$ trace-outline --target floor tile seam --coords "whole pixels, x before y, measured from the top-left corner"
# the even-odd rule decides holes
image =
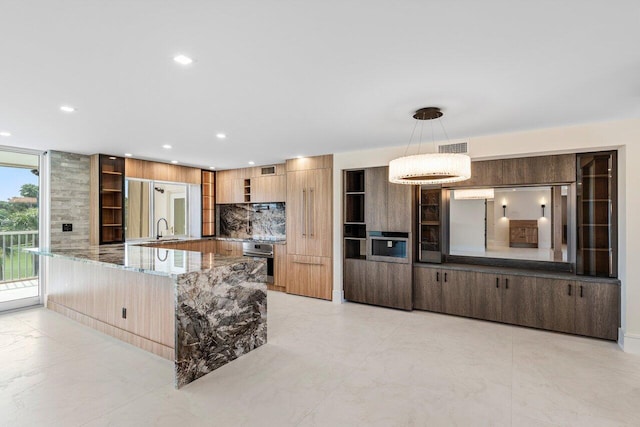
[[[106,410],[99,415],[79,425],[82,427],[109,415],[121,409],[142,399],[150,394],[155,393],[167,385],[162,385],[153,388],[153,389],[143,392],[142,392],[134,397],[129,399],[123,403],[116,406],[110,409]]]

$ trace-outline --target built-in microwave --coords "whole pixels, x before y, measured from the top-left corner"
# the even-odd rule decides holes
[[[367,260],[404,263],[409,263],[409,233],[399,232],[370,231],[367,241]]]

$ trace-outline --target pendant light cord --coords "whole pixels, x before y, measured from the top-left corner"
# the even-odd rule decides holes
[[[412,131],[406,148],[404,154],[404,156],[407,156],[410,145],[418,123],[418,120],[416,120]]]

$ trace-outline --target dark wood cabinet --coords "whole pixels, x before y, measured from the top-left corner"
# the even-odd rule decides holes
[[[471,161],[471,178],[467,180],[455,183],[446,184],[445,186],[450,188],[463,187],[470,187],[493,186],[503,185],[503,160],[491,160],[487,161]]]
[[[617,157],[616,152],[579,154],[577,159],[578,169],[577,200],[577,274],[584,275],[606,277],[617,277]]]
[[[378,167],[376,168],[369,168],[365,170],[365,187],[366,191],[365,204],[365,215],[367,231],[387,231],[387,211],[388,169],[384,167]]]
[[[450,270],[443,269],[441,274],[442,286],[442,307],[444,313],[468,317],[472,317],[472,303],[471,290],[474,285],[473,280],[474,272]]]
[[[502,298],[503,292],[500,285],[500,278],[498,275],[478,272],[470,272],[467,277],[468,283],[472,285],[470,286],[471,304],[471,317],[494,321],[502,321]]]
[[[576,181],[576,173],[575,154],[544,156],[509,159],[503,160],[503,172],[502,170],[503,185],[528,185],[558,183],[567,183]]]
[[[575,301],[575,333],[583,335],[607,339],[612,340],[616,340],[618,336],[618,328],[620,325],[620,286],[615,284],[586,282],[577,282]]]
[[[351,301],[407,310],[412,310],[412,284],[411,265],[405,264],[369,261],[356,259],[345,259],[344,284],[345,299]]]
[[[413,288],[414,308],[523,326],[600,338],[616,340],[620,323],[620,286],[616,283],[582,281],[578,279],[541,277],[513,274],[497,274],[479,271],[442,268],[414,267],[414,277]]]
[[[385,167],[385,178],[388,184],[386,205],[387,209],[387,218],[388,218],[386,231],[397,232],[411,232],[411,219],[413,192],[413,186],[400,184],[388,183],[388,168]]]
[[[503,275],[500,277],[503,290],[502,299],[502,321],[506,323],[539,328],[541,326],[540,305],[538,302],[538,294],[536,284],[536,278],[532,277],[511,275]]]
[[[436,312],[442,312],[442,284],[441,280],[442,276],[441,270],[436,268],[428,268],[414,267],[413,272],[413,307],[417,309]]]
[[[366,303],[367,301],[366,295],[367,273],[367,261],[358,259],[344,259],[344,298],[350,301]]]
[[[540,310],[540,321],[539,328],[569,333],[575,333],[576,287],[576,281],[542,278],[536,278],[536,285],[538,297],[538,303]]]
[[[481,187],[489,187],[507,185],[529,185],[565,183],[576,182],[576,154],[571,154],[544,156],[484,161],[472,161],[471,166],[471,179],[461,182],[442,185],[448,188]]]

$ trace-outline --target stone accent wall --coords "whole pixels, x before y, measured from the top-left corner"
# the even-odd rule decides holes
[[[85,247],[89,245],[90,215],[90,157],[85,155],[54,151],[49,151],[50,167],[50,247],[53,249]],[[62,223],[71,223],[74,231],[68,232],[62,232]]]

